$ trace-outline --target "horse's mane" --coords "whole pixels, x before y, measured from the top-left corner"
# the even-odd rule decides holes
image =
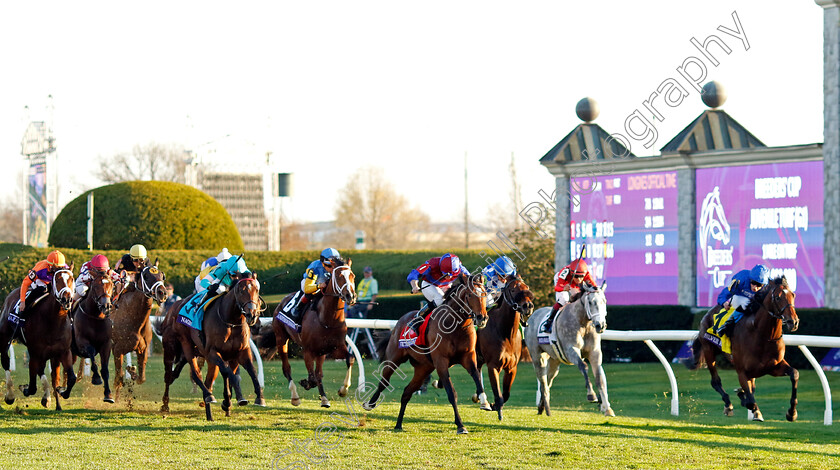
[[[347,264],[346,260],[340,257],[332,257],[331,260],[335,262],[335,267],[344,266]]]
[[[763,286],[754,296],[754,301],[758,304],[763,304],[766,297],[768,295],[773,291],[776,286],[780,286],[784,288],[789,288],[787,280],[785,276],[781,276],[773,279],[770,279],[768,283]]]

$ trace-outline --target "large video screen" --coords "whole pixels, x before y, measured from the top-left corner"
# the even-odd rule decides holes
[[[703,169],[696,170],[697,250],[697,306],[711,306],[716,304],[717,296],[735,273],[760,263],[769,267],[773,278],[784,274],[796,294],[796,307],[824,307],[823,246],[823,162],[771,164]]]
[[[570,211],[570,249],[572,260],[580,255],[582,246],[586,246],[586,261],[599,286],[605,279],[609,283],[605,294],[609,303],[619,305],[642,304],[678,304],[678,268],[677,249],[678,235],[677,212],[677,172],[648,173],[602,176],[586,179],[572,179]]]

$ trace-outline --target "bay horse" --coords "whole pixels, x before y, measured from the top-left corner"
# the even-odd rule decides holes
[[[605,281],[600,288],[584,285],[580,297],[564,306],[556,317],[549,338],[549,344],[539,344],[538,333],[541,325],[550,311],[550,307],[539,308],[532,316],[531,321],[525,329],[525,340],[532,357],[532,362],[537,376],[538,388],[537,406],[539,415],[545,410],[546,416],[550,416],[550,389],[560,364],[577,365],[584,378],[588,401],[594,403],[600,402],[600,410],[607,416],[615,416],[608,399],[607,383],[602,364],[601,334],[606,328],[606,300],[604,293],[606,286]],[[589,378],[587,363],[591,366],[598,392],[596,396]]]
[[[109,272],[105,274],[93,274],[85,297],[78,301],[72,313],[73,339],[73,353],[80,357],[90,359],[92,375],[91,384],[96,385],[104,384],[103,401],[109,403],[115,403],[110,389],[108,364],[112,349],[112,323],[109,315],[114,309],[111,299],[115,288]],[[95,359],[96,354],[100,355],[101,365],[101,378]]]
[[[488,407],[476,360],[476,329],[484,328],[487,322],[486,293],[482,274],[470,275],[462,274],[445,294],[443,304],[435,308],[429,316],[425,334],[427,346],[414,345],[409,348],[399,348],[401,333],[405,327],[419,320],[415,311],[409,312],[400,318],[391,334],[383,339],[378,346],[380,357],[389,366],[384,368],[381,379],[376,390],[362,405],[364,409],[370,411],[378,405],[382,392],[386,387],[391,389],[390,378],[400,364],[409,361],[414,368],[414,376],[404,390],[401,397],[401,406],[394,430],[401,431],[406,407],[414,392],[418,391],[432,371],[436,371],[454,411],[454,416],[458,434],[468,433],[459,415],[456,395],[449,373],[449,368],[456,364],[462,365],[468,372],[476,384],[476,393],[483,407]]]
[[[497,411],[499,420],[502,420],[502,405],[509,400],[511,387],[515,378],[521,354],[523,340],[519,325],[525,327],[529,318],[534,310],[534,295],[518,275],[506,283],[501,291],[501,296],[494,308],[489,311],[487,325],[477,333],[478,374],[485,362],[488,367],[488,374],[495,399],[491,409]],[[499,378],[501,369],[505,372],[503,383],[503,392],[500,391]],[[478,396],[474,396],[473,400],[478,402]]]
[[[122,369],[124,355],[134,350],[137,354],[137,384],[142,384],[146,381],[145,372],[148,348],[152,345],[152,328],[149,319],[154,301],[161,305],[166,299],[167,293],[164,285],[165,275],[158,267],[157,259],[153,265],[145,267],[140,271],[128,273],[129,281],[120,295],[119,306],[111,316],[113,324],[112,331],[113,351],[115,371],[114,389],[117,397],[124,382],[124,377]]]
[[[290,339],[301,346],[308,375],[306,379],[299,380],[300,385],[307,391],[317,386],[322,407],[329,408],[331,405],[323,387],[323,364],[327,355],[331,354],[336,359],[344,359],[347,369],[344,381],[338,392],[339,397],[347,396],[351,383],[351,372],[356,358],[348,350],[346,340],[347,330],[345,308],[356,303],[355,276],[352,271],[352,260],[345,261],[339,258],[332,258],[335,267],[322,292],[323,296],[318,302],[310,301],[302,316],[300,334],[277,317],[294,294],[287,295],[275,309],[272,323],[273,337],[269,334],[264,336],[263,347],[276,348],[282,361],[283,375],[287,379],[293,406],[300,406],[301,400],[291,374],[291,369],[288,357],[288,343]],[[276,342],[271,345],[271,338]]]
[[[72,265],[67,269],[60,269],[54,275],[49,290],[40,302],[30,293],[25,323],[20,329],[20,341],[27,346],[29,353],[29,384],[20,387],[24,396],[34,395],[37,390],[36,378],[40,379],[45,390],[41,402],[42,406],[48,407],[50,399],[50,386],[45,373],[46,361],[50,361],[51,368],[52,390],[56,400],[56,410],[62,410],[58,396],[67,400],[76,381],[76,376],[73,371],[73,357],[71,352],[72,330],[68,313],[71,306],[75,284]],[[9,370],[10,366],[9,346],[15,335],[15,327],[8,319],[20,297],[20,287],[10,293],[5,300],[0,321],[0,362],[6,373],[6,387],[5,402],[10,405],[15,401],[12,376]],[[67,373],[67,386],[63,391],[59,392],[59,364]]]
[[[231,387],[234,391],[239,406],[248,405],[242,394],[239,376],[235,373],[241,364],[251,377],[256,393],[255,405],[265,406],[264,396],[255,371],[250,345],[251,336],[250,327],[258,322],[261,309],[260,286],[255,274],[245,275],[234,283],[229,291],[211,301],[205,308],[201,332],[177,321],[181,306],[192,297],[174,303],[167,312],[161,327],[164,351],[165,390],[162,401],[161,412],[169,412],[169,388],[187,363],[190,367],[192,380],[202,391],[207,421],[213,421],[210,404],[215,401],[210,391],[201,380],[197,357],[204,357],[208,364],[208,377],[210,374],[210,364],[217,366],[224,379],[224,399],[221,406],[226,416],[230,416],[231,400]],[[204,295],[204,292],[193,295]]]
[[[738,393],[742,405],[753,413],[753,420],[764,421],[763,417],[755,401],[755,379],[768,374],[777,377],[785,375],[789,376],[792,386],[790,407],[786,414],[786,420],[791,421],[797,420],[797,388],[799,372],[784,360],[785,348],[783,337],[783,325],[792,332],[798,329],[799,321],[794,304],[795,294],[790,289],[784,276],[769,281],[756,295],[752,304],[758,308],[754,315],[746,314],[732,329],[730,337],[731,350],[730,359],[737,372],[740,385]],[[712,378],[711,385],[721,396],[725,404],[724,411],[725,416],[733,416],[733,407],[728,394],[724,391],[716,366],[716,356],[722,352],[721,348],[707,338],[707,329],[712,326],[715,314],[722,307],[716,306],[709,310],[701,321],[699,334],[692,344],[693,358],[688,365],[690,369],[697,369],[705,360]]]

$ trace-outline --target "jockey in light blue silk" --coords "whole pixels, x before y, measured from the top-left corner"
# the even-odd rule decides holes
[[[716,335],[730,335],[733,325],[740,320],[757,292],[769,282],[769,269],[760,263],[750,270],[742,270],[734,275],[728,287],[724,288],[718,296],[717,303],[724,308],[716,316]],[[723,325],[718,325],[719,315],[726,311],[732,311],[732,313]]]
[[[501,290],[508,280],[516,276],[516,266],[508,256],[500,256],[495,262],[485,267],[482,273],[485,279],[485,284],[487,295],[486,303],[488,312],[498,300],[501,295]]]

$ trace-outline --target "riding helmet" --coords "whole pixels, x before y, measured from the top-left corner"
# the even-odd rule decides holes
[[[147,251],[145,247],[141,244],[134,244],[130,249],[129,253],[132,259],[137,260],[141,260],[147,258]]]
[[[102,272],[107,272],[110,268],[109,261],[105,255],[101,254],[97,254],[91,259],[90,266],[95,269]]]
[[[514,274],[516,270],[516,268],[514,264],[510,258],[506,256],[500,256],[494,263],[494,267],[497,273],[504,276],[510,276]]]
[[[766,285],[769,279],[769,272],[768,268],[761,264],[758,264],[751,269],[749,277],[751,281],[759,283],[762,285]]]
[[[449,276],[453,275],[461,270],[461,264],[458,256],[448,253],[440,258],[440,262],[439,264],[441,272]]]
[[[51,265],[57,267],[66,266],[66,261],[65,256],[60,251],[56,250],[48,254],[46,261]]]
[[[321,252],[320,259],[322,263],[328,266],[332,265],[331,258],[340,258],[340,254],[336,249],[332,248],[326,248]]]

